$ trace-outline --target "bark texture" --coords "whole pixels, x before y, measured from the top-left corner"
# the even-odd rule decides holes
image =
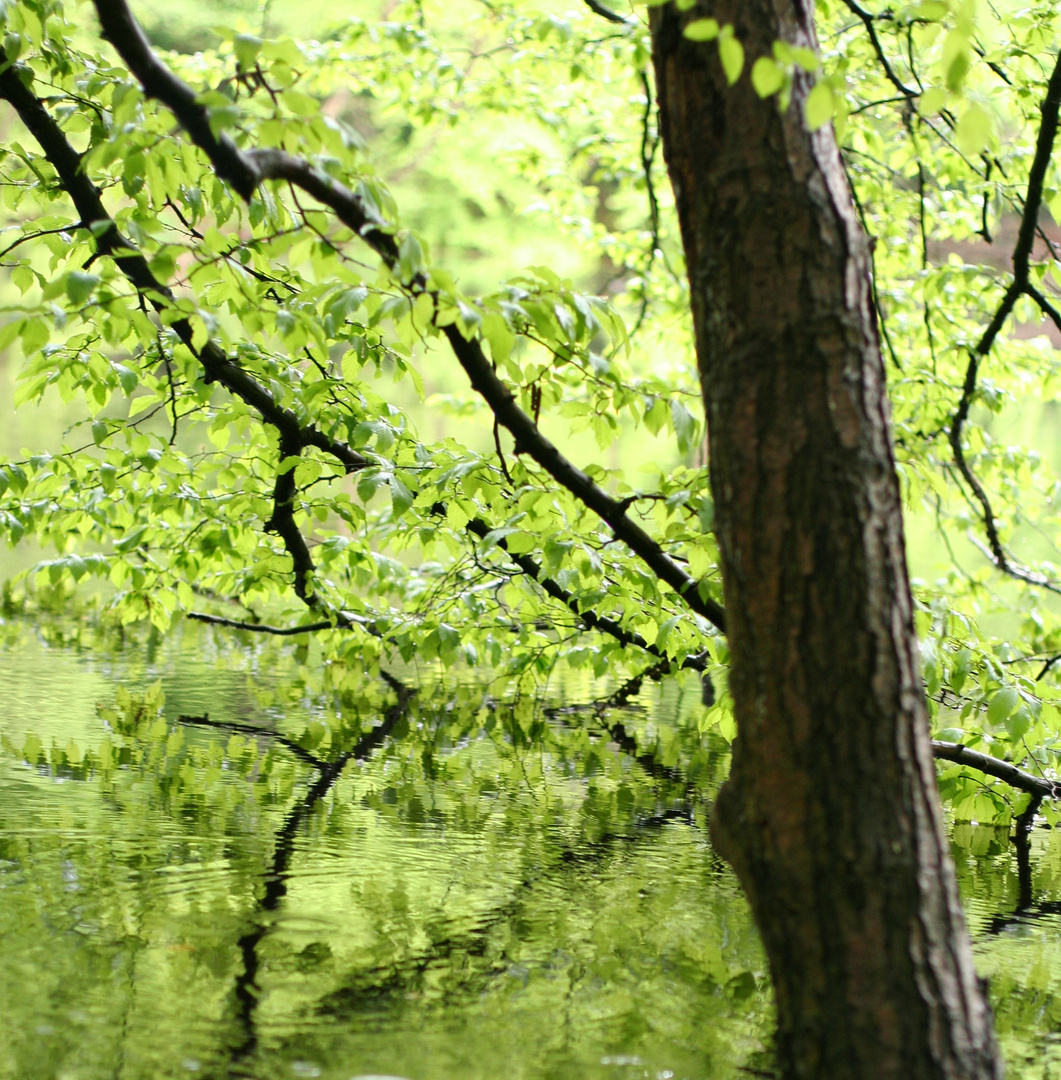
[[[983,988],[976,977],[941,823],[906,568],[899,492],[891,448],[885,380],[870,292],[870,260],[830,125],[812,134],[803,120],[803,101],[812,84],[800,75],[788,111],[756,96],[746,72],[778,39],[815,48],[812,0],[725,0],[681,14],[670,4],[653,11],[654,55],[665,153],[677,201],[690,281],[697,348],[709,429],[710,463],[731,650],[731,685],[738,721],[732,775],[720,794],[712,822],[713,838],[747,891],[769,958],[777,1001],[779,1066],[785,1078],[872,1080],[999,1078],[1001,1071]],[[706,15],[733,26],[746,54],[745,73],[735,87],[727,86],[715,44],[684,40],[684,23]]]

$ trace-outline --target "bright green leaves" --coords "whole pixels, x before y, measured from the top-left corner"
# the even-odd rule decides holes
[[[1000,725],[1006,722],[1015,710],[1020,699],[1016,687],[1009,686],[997,691],[992,697],[988,706],[986,715],[988,722],[994,725]]]
[[[234,35],[232,42],[233,52],[241,69],[248,70],[254,67],[262,50],[263,42],[260,37],[244,33]]]
[[[719,57],[728,82],[732,85],[738,80],[743,69],[744,63],[744,49],[740,42],[733,33],[732,27],[727,25],[721,28],[718,41]]]
[[[754,88],[759,96],[764,98],[769,97],[782,90],[786,83],[786,74],[784,70],[772,57],[760,57],[754,63],[751,73],[751,80]]]
[[[76,306],[83,304],[94,291],[100,280],[99,275],[74,271],[67,276],[65,284],[66,293],[72,304]]]
[[[832,89],[828,82],[820,81],[814,85],[806,99],[804,109],[807,123],[810,130],[814,131],[828,123],[834,116],[836,104]]]
[[[719,24],[714,18],[692,20],[683,28],[683,36],[692,41],[703,42],[715,40],[719,35]]]
[[[719,59],[729,84],[733,85],[739,78],[744,66],[744,48],[733,32],[733,25],[727,24],[722,26],[712,17],[691,20],[683,29],[683,36],[689,40],[697,42],[709,42],[717,39]]]
[[[994,126],[991,116],[985,109],[976,104],[970,104],[964,111],[959,119],[955,132],[955,138],[960,149],[967,155],[976,155],[987,149],[993,140]]]
[[[820,72],[820,59],[812,49],[777,40],[773,46],[773,56],[759,56],[752,66],[750,78],[755,91],[762,99],[778,95],[780,108],[787,109],[794,75],[798,69],[815,75]],[[720,26],[714,18],[699,18],[687,23],[682,32],[687,39],[698,42],[718,41],[719,58],[728,83],[732,86],[739,79],[745,64],[744,48],[729,24]],[[808,94],[804,104],[805,117],[810,131],[815,131],[834,118],[838,110],[837,87],[832,79],[819,78]]]

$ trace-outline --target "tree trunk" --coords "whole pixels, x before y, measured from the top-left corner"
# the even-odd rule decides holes
[[[855,214],[831,125],[810,134],[802,108],[812,82],[800,74],[787,112],[756,96],[746,72],[778,39],[815,48],[811,0],[721,0],[708,11],[677,12],[671,3],[653,11],[654,54],[665,154],[675,192],[690,281],[697,350],[708,423],[711,477],[731,650],[730,686],[738,723],[731,777],[719,795],[711,835],[747,891],[768,954],[777,1002],[779,1068],[786,1079],[835,1080],[998,1078],[1002,1074],[983,988],[976,977],[939,810],[905,559],[899,492],[891,448],[885,381],[870,294],[868,245]],[[686,21],[706,15],[733,26],[746,54],[745,73],[733,88],[726,84],[716,44],[687,41],[680,32]]]

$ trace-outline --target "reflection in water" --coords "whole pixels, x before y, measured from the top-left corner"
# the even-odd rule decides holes
[[[290,739],[283,739],[284,745],[303,760],[308,760],[319,775],[304,797],[294,805],[276,834],[272,864],[267,875],[259,913],[250,930],[240,937],[237,947],[242,960],[242,969],[235,980],[235,993],[240,1023],[245,1035],[242,1043],[233,1054],[231,1075],[255,1076],[254,1072],[244,1072],[240,1065],[256,1051],[258,1043],[255,1015],[261,989],[258,984],[259,946],[269,929],[268,915],[275,912],[286,895],[295,836],[313,808],[331,789],[349,762],[362,762],[389,737],[398,721],[404,715],[413,692],[392,678],[387,677],[397,694],[397,701],[386,713],[382,722],[360,738],[350,750],[342,751],[330,762],[319,760]],[[180,717],[183,722],[207,723],[207,716],[200,718]],[[252,726],[239,724],[244,731]]]
[[[401,688],[324,669],[306,649],[249,644],[205,631],[157,643],[157,651],[45,648],[24,632],[8,645],[0,672],[0,1080],[186,1077],[325,1078],[389,1075],[416,1080],[634,1080],[769,1075],[770,1006],[761,951],[734,879],[711,852],[704,827],[707,799],[728,767],[727,745],[699,735],[703,689],[695,679],[648,692],[628,685],[608,694],[572,678],[543,706],[493,704],[474,686],[448,683],[415,698]],[[1005,833],[958,823],[951,833],[981,967],[989,976],[1011,1077],[1061,1076],[1053,1033],[1061,1030],[1061,833],[1019,831],[1015,854]],[[160,678],[167,694],[163,716],[135,697]],[[101,721],[93,705],[115,701],[121,703]]]
[[[729,748],[700,738],[700,688],[671,684],[666,697],[617,715],[614,701],[576,709],[564,703],[595,698],[588,681],[567,680],[547,709],[492,703],[475,686],[443,685],[415,700],[370,680],[325,671],[306,649],[249,646],[206,632],[157,644],[157,652],[44,648],[23,634],[0,663],[0,991],[0,1077],[322,1076],[393,1075],[412,1079],[734,1076],[762,1055],[769,1018],[761,954],[745,906],[705,843],[704,796],[724,773]],[[167,695],[163,717],[120,688],[141,692],[161,677]],[[120,699],[101,724],[92,703],[113,701]]]

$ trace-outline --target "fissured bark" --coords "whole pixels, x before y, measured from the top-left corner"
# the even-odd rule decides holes
[[[777,1003],[779,1066],[784,1077],[805,1080],[996,1080],[1002,1073],[983,988],[976,977],[939,810],[906,567],[899,492],[891,447],[884,373],[871,301],[869,248],[856,217],[831,125],[809,132],[802,107],[813,81],[800,73],[787,111],[755,95],[747,71],[780,40],[815,49],[812,0],[722,0],[682,14],[671,3],[652,12],[654,55],[665,154],[676,197],[689,276],[697,349],[709,431],[710,465],[731,651],[730,685],[738,724],[732,773],[715,806],[711,835],[746,889],[769,959]],[[745,72],[735,86],[727,86],[716,42],[694,43],[681,35],[686,22],[709,16],[732,26],[745,51]]]

